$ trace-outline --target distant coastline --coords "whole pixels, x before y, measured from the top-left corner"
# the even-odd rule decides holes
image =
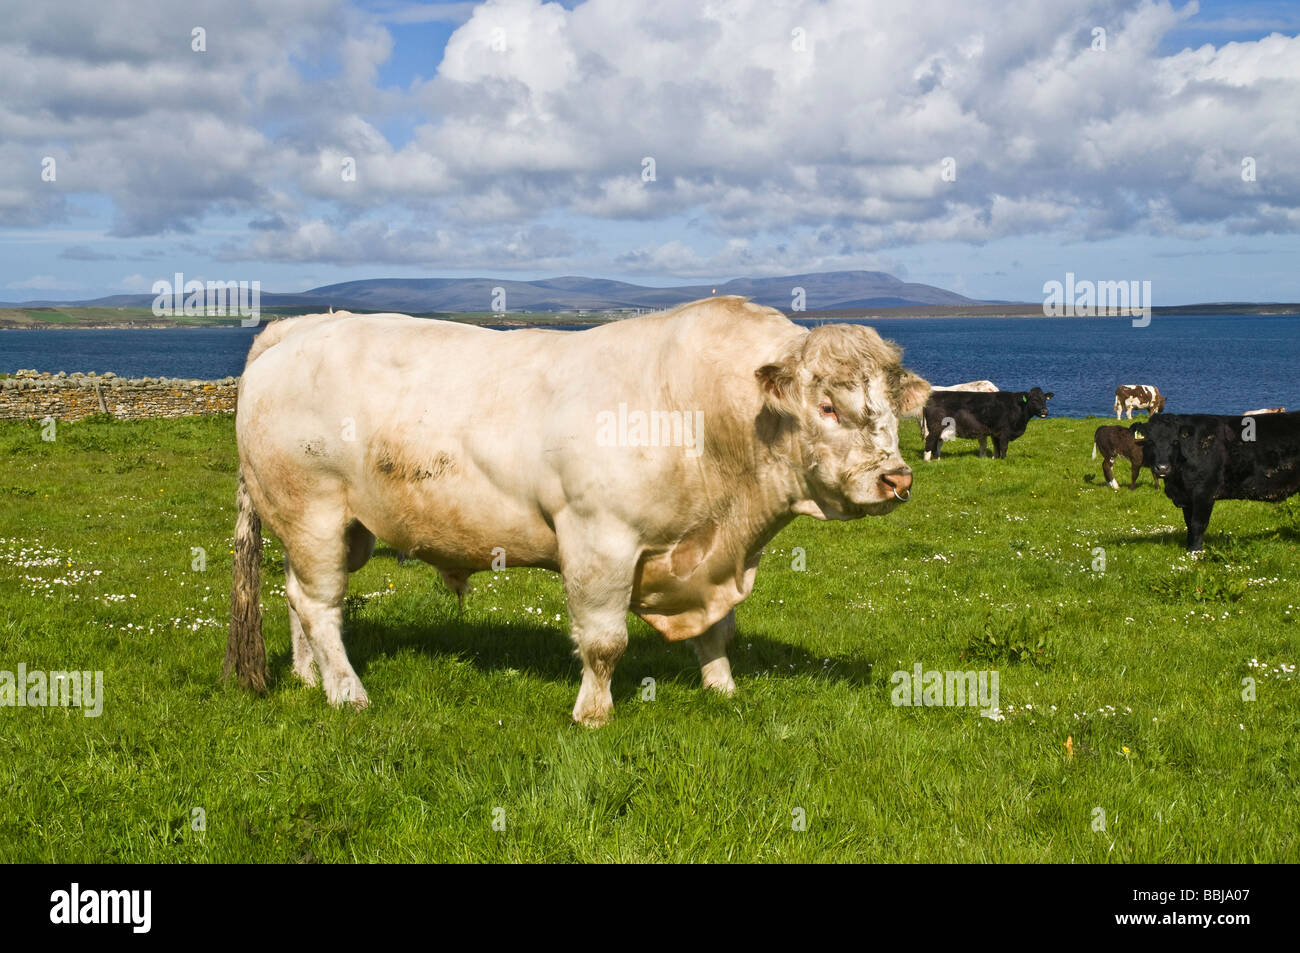
[[[236,315],[159,318],[146,308],[93,306],[0,308],[0,330],[44,330],[67,329],[87,330],[166,329],[239,327],[241,321]],[[812,321],[953,318],[1044,318],[1042,304],[927,305],[866,308],[839,308],[795,311],[783,310],[791,319]],[[593,312],[433,312],[413,313],[413,317],[503,327],[595,326],[628,318],[626,314]],[[1154,317],[1175,317],[1181,315],[1257,315],[1300,316],[1300,303],[1208,303],[1151,308]],[[272,307],[262,309],[263,322],[320,311],[306,307]]]

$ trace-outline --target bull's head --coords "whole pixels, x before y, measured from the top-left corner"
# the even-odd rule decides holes
[[[882,340],[874,330],[860,325],[827,324],[797,338],[779,360],[755,371],[763,394],[765,411],[776,416],[789,435],[792,460],[804,484],[806,498],[794,506],[795,512],[823,519],[851,519],[867,515],[884,515],[909,497],[913,474],[901,456],[898,444],[899,416],[917,413],[929,397],[929,383],[900,366],[901,351],[895,344]]]
[[[1190,464],[1194,466],[1215,447],[1219,429],[1216,421],[1176,415],[1154,414],[1146,421],[1130,428],[1144,450],[1144,461],[1150,465],[1156,476],[1165,478]]]

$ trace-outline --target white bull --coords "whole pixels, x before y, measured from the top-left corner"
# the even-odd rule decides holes
[[[735,629],[734,608],[751,592],[762,547],[797,514],[843,520],[887,513],[909,497],[912,475],[898,451],[897,417],[925,404],[929,384],[900,366],[901,351],[867,327],[831,324],[807,331],[774,310],[724,296],[579,332],[487,329],[399,315],[319,315],[279,322],[257,337],[241,380],[236,425],[241,468],[231,629],[226,664],[246,686],[264,691],[267,678],[258,604],[261,521],[284,543],[295,673],[310,685],[320,677],[329,702],[363,707],[369,700],[344,651],[340,630],[348,576],[370,558],[376,537],[437,567],[460,594],[472,572],[488,569],[503,550],[507,566],[545,567],[562,573],[583,678],[572,717],[583,724],[600,725],[612,714],[611,674],[627,643],[626,612],[635,611],[669,640],[694,639],[705,688],[735,691],[725,648]]]

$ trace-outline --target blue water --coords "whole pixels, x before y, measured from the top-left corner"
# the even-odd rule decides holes
[[[1155,316],[1146,328],[1134,328],[1129,318],[993,318],[881,319],[864,321],[905,348],[905,364],[938,385],[988,378],[1007,391],[1039,386],[1056,394],[1049,406],[1053,415],[1078,416],[1111,414],[1115,387],[1122,383],[1155,383],[1168,398],[1167,411],[1238,413],[1259,407],[1283,406],[1300,411],[1300,316]],[[167,376],[209,379],[239,374],[255,329],[43,330],[0,330],[0,373],[26,368],[50,371],[112,371],[121,376]]]

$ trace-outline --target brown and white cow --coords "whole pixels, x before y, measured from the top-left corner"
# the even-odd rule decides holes
[[[1117,420],[1126,412],[1130,420],[1134,410],[1146,410],[1149,414],[1163,412],[1166,400],[1155,385],[1121,385],[1116,389],[1114,407]]]
[[[735,688],[725,650],[735,630],[734,608],[751,593],[762,548],[798,514],[837,520],[884,515],[909,498],[913,475],[898,451],[898,418],[925,403],[930,386],[900,365],[901,350],[868,327],[835,323],[804,330],[773,309],[727,295],[578,332],[527,329],[502,331],[398,315],[312,316],[276,323],[255,340],[240,386],[236,422],[240,469],[232,616],[226,665],[245,685],[262,691],[268,681],[258,602],[262,523],[284,542],[295,673],[310,685],[320,679],[329,702],[364,707],[369,700],[343,649],[340,624],[349,575],[370,557],[376,537],[435,566],[459,593],[472,573],[504,565],[543,567],[562,573],[583,678],[572,717],[587,726],[605,722],[612,712],[611,673],[627,645],[626,613],[633,610],[669,640],[693,640],[705,687],[729,693]]]

